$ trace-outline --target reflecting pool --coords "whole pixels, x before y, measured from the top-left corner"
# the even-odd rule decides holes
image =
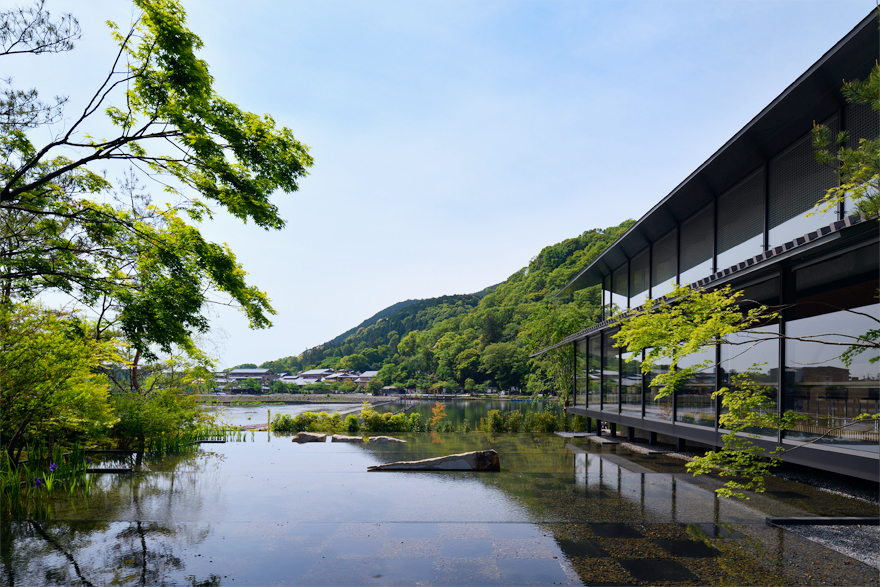
[[[132,459],[104,460],[101,466],[132,466],[135,473],[98,476],[89,502],[59,498],[50,502],[40,520],[2,520],[0,537],[3,585],[66,585],[500,585],[665,584],[878,585],[878,570],[794,534],[765,524],[766,516],[865,515],[869,505],[797,483],[772,479],[766,493],[743,503],[714,497],[719,479],[688,476],[680,462],[661,455],[642,456],[617,445],[595,445],[585,440],[538,434],[447,434],[399,435],[407,444],[290,443],[290,438],[261,432],[247,435],[248,441],[203,445],[195,455],[146,459],[138,467]],[[370,465],[488,448],[500,452],[502,471],[495,473],[366,472]]]

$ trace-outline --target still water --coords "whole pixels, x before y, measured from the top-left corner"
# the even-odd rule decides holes
[[[768,493],[746,502],[717,499],[712,491],[721,482],[708,476],[695,479],[670,457],[637,455],[615,445],[596,445],[584,440],[537,434],[449,434],[401,435],[406,445],[318,443],[296,445],[287,437],[260,432],[246,435],[247,441],[202,445],[194,456],[147,459],[129,475],[100,475],[89,502],[57,498],[42,520],[3,520],[0,526],[0,555],[3,585],[180,585],[184,586],[291,585],[495,585],[670,584],[877,585],[877,570],[764,522],[767,515],[865,515],[866,504],[792,482],[771,480]],[[502,472],[366,472],[369,465],[492,448],[500,453]],[[105,461],[105,466],[134,465],[129,459]]]

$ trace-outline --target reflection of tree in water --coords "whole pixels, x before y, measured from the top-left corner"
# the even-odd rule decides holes
[[[204,496],[213,494],[222,457],[215,454],[201,453],[144,462],[144,470],[154,469],[147,474],[115,475],[102,477],[87,502],[58,498],[53,501],[54,518],[75,519],[69,522],[7,521],[0,522],[0,558],[4,585],[88,585],[108,583],[122,585],[154,585],[179,584],[185,569],[185,561],[177,554],[185,547],[202,543],[212,532],[211,526],[201,524],[173,524],[176,508],[185,507],[187,517],[191,519],[204,508]],[[187,575],[186,580],[194,587],[220,585],[220,577],[212,574],[203,579]],[[133,519],[139,521],[123,522],[75,520],[95,513],[107,520]],[[187,499],[181,500],[179,494],[185,494]]]

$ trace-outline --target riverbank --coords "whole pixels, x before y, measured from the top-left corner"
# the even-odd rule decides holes
[[[525,402],[534,399],[529,396],[465,395],[437,394],[388,396],[375,396],[363,393],[341,394],[270,394],[252,395],[244,394],[228,395],[204,394],[196,396],[199,403],[206,404],[239,405],[264,405],[281,404],[290,405],[320,403],[359,403],[368,402],[372,404],[383,403],[390,401],[424,401],[429,402],[453,400],[484,401],[500,401]]]

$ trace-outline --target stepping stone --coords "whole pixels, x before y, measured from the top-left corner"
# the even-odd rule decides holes
[[[664,582],[698,581],[700,579],[688,569],[676,561],[657,559],[631,559],[616,561],[637,580],[649,583]]]
[[[484,471],[500,471],[500,460],[498,454],[495,450],[484,450],[426,459],[417,461],[402,461],[372,466],[367,467],[367,471],[405,471],[409,470],[418,471],[450,471],[461,470]]]
[[[307,432],[299,432],[292,438],[291,442],[301,443],[314,442],[325,442],[327,436],[326,434]]]
[[[718,550],[707,545],[703,541],[683,540],[654,540],[654,543],[658,545],[671,555],[676,557],[699,558],[708,558],[718,556],[719,552]]]
[[[596,523],[588,525],[591,531],[598,536],[602,538],[644,538],[641,533],[628,525],[619,523]]]
[[[591,540],[560,540],[559,545],[564,554],[569,557],[607,557],[608,553],[596,542]]]

